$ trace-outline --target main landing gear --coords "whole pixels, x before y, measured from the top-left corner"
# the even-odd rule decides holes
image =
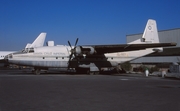
[[[41,69],[37,68],[33,68],[35,69],[33,71],[35,75],[40,75]]]
[[[94,75],[98,75],[99,73],[99,71],[90,71],[90,68],[76,68],[76,74],[85,74]]]

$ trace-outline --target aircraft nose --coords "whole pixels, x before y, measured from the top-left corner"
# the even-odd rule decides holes
[[[7,54],[4,58],[5,61],[8,61],[8,56]]]
[[[4,57],[5,61],[7,61],[8,63],[9,58],[12,58],[12,54],[9,54]]]

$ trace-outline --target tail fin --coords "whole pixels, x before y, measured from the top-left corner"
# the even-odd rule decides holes
[[[142,42],[149,43],[159,43],[159,39],[158,34],[156,21],[151,19],[149,19],[146,25],[146,27],[143,34],[142,38]]]
[[[141,44],[148,43],[159,43],[159,38],[157,28],[156,21],[151,19],[150,18],[147,22],[144,32],[142,38],[139,39],[131,42],[127,44],[140,44],[143,43]]]
[[[35,40],[32,44],[30,44],[28,43],[25,48],[39,47],[44,45],[44,42],[46,37],[46,33],[41,33]]]

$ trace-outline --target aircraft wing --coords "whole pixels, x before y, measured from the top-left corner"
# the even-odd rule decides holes
[[[118,52],[131,51],[138,50],[142,50],[148,48],[164,47],[176,46],[176,43],[151,43],[147,44],[148,43],[144,44],[117,44],[113,45],[115,44],[111,45],[87,45],[94,48],[97,54],[111,53]]]

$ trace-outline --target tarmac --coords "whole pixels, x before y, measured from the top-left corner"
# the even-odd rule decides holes
[[[0,69],[0,111],[171,111],[180,111],[180,79],[164,78],[153,76],[146,77],[142,74],[128,74],[96,75],[80,75],[52,73],[45,73],[41,75],[36,75],[32,74],[30,70],[4,69]]]

